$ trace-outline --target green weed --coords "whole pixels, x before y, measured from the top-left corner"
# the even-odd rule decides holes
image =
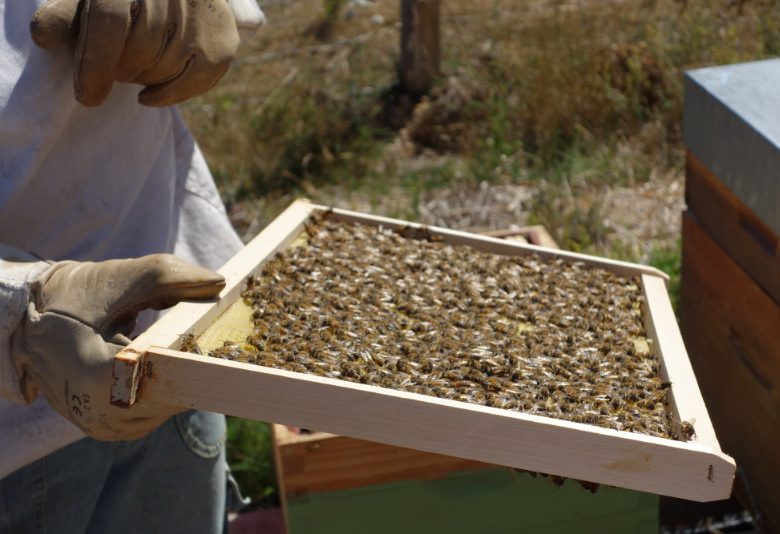
[[[657,247],[651,251],[649,264],[659,269],[669,275],[670,279],[668,284],[669,294],[675,313],[679,320],[679,310],[681,262],[681,240],[678,239],[675,243],[669,245]]]
[[[227,458],[233,473],[241,488],[243,495],[252,499],[251,507],[266,506],[278,506],[279,498],[273,462],[271,438],[269,424],[230,417],[226,420],[228,424],[227,441]]]

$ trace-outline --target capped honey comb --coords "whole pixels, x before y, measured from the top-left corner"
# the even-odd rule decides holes
[[[643,296],[639,278],[623,278],[603,269],[559,259],[549,261],[533,254],[513,257],[442,243],[423,229],[401,230],[338,222],[320,216],[306,225],[305,243],[290,247],[267,262],[258,276],[249,279],[242,296],[253,308],[254,332],[245,340],[227,342],[211,356],[395,389],[666,438],[687,439],[691,437],[675,430],[669,406],[669,382],[663,382],[642,321]],[[182,349],[198,351],[190,339]]]

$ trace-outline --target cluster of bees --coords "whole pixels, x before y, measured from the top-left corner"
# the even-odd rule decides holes
[[[577,262],[543,259],[536,255],[506,256],[443,243],[421,230],[401,230],[331,221],[324,216],[307,225],[306,245],[290,247],[267,262],[257,277],[250,278],[241,296],[254,307],[254,331],[244,342],[228,342],[212,356],[555,418],[666,438],[690,438],[674,428],[669,405],[669,382],[663,382],[642,321],[643,296],[638,278],[627,278]]]

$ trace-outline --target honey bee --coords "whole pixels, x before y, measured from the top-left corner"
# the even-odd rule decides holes
[[[242,361],[246,361],[248,358],[245,349],[231,342],[227,341],[224,345],[210,352],[209,355],[215,357],[223,359]]]
[[[283,368],[464,401],[666,437],[686,435],[687,430],[673,431],[668,414],[669,384],[661,381],[655,356],[636,353],[633,340],[644,335],[641,283],[637,278],[624,278],[583,264],[528,256],[508,257],[445,244],[427,228],[411,227],[398,229],[337,222],[328,217],[317,217],[305,225],[306,244],[285,250],[265,263],[247,282],[241,296],[254,307],[255,330],[245,343],[236,343],[213,354]]]
[[[182,337],[179,347],[180,351],[201,355],[203,354],[195,339],[194,335],[190,334],[186,334],[186,335]]]
[[[679,425],[679,431],[680,435],[684,441],[689,441],[694,438],[696,434],[693,421],[682,421]]]
[[[601,486],[597,483],[580,480],[578,480],[579,485],[590,492],[595,494]]]

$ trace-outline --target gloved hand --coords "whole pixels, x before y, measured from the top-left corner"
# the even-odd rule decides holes
[[[25,316],[11,338],[11,357],[27,402],[32,402],[41,391],[52,407],[92,437],[103,440],[138,439],[149,433],[179,410],[173,407],[137,404],[127,410],[110,405],[110,391],[112,383],[112,357],[127,343],[138,313],[146,308],[161,309],[186,299],[208,299],[216,296],[225,284],[223,276],[166,254],[156,254],[137,259],[104,261],[96,263],[67,261],[55,263],[41,274],[31,285],[30,302]]]
[[[47,49],[66,45],[76,40],[74,71],[74,92],[78,101],[87,106],[100,105],[109,94],[114,81],[135,83],[145,85],[138,98],[141,104],[153,106],[171,105],[202,93],[212,88],[227,70],[239,43],[238,29],[228,0],[49,0],[35,12],[31,22],[31,36],[37,45]],[[260,13],[256,25],[262,22],[262,12],[257,8],[255,14]]]

